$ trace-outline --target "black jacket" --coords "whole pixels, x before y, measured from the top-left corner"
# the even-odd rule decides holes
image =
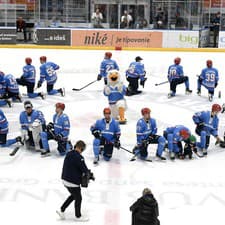
[[[64,160],[62,174],[61,178],[66,181],[70,182],[74,184],[80,185],[81,183],[81,178],[83,173],[88,173],[88,169],[85,163],[84,158],[80,153],[74,150],[68,152]]]
[[[140,198],[130,207],[130,211],[132,211],[132,225],[159,225],[160,223],[160,222],[157,217],[159,216],[158,208],[158,204],[156,200],[152,194],[147,194]]]

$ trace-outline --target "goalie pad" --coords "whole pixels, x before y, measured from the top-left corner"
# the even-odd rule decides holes
[[[39,150],[41,149],[40,144],[40,134],[43,130],[42,129],[42,125],[40,120],[36,119],[32,124],[31,128],[32,134],[33,139],[35,147],[35,150]]]

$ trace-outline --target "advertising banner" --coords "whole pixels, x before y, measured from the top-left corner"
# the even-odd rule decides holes
[[[218,44],[218,48],[225,48],[225,31],[220,31],[219,33]]]
[[[199,42],[199,31],[188,31],[182,30],[178,31],[164,31],[163,34],[163,42],[162,47],[165,48],[198,48]]]
[[[37,44],[44,45],[71,45],[71,30],[67,29],[52,29],[50,28],[42,29],[41,28],[36,30],[36,40]]]
[[[17,36],[16,32],[16,28],[12,28],[0,27],[0,44],[16,44],[16,40]]]
[[[131,30],[133,31],[125,30],[127,31],[109,30],[72,30],[72,46],[76,46],[76,47],[80,46],[105,47],[121,47],[148,48],[161,48],[162,46],[162,32],[154,31],[137,31]]]

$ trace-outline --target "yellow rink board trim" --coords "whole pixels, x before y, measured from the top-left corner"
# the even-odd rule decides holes
[[[11,45],[3,44],[5,45],[0,45],[0,48],[11,48],[16,49],[14,48],[31,49],[50,49],[73,50],[116,50],[121,51],[119,50],[134,51],[154,51],[177,52],[219,52],[224,53],[225,51],[225,49],[213,48],[134,48],[126,47],[122,48],[118,47],[106,47],[98,46],[100,47],[92,46],[77,46],[79,47],[71,46],[60,46],[44,45],[24,44],[15,45]]]

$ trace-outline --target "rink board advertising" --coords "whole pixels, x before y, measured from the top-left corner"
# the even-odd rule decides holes
[[[76,47],[83,46],[90,46],[109,47],[116,46],[120,47],[151,48],[155,47],[158,48],[162,47],[162,32],[154,31],[128,31],[130,30],[124,31],[120,31],[98,30],[72,30],[72,41],[71,45]]]
[[[71,45],[71,30],[67,29],[37,29],[37,44],[42,45]]]
[[[16,36],[17,38],[16,30],[15,28],[0,28],[0,44],[16,44]]]

